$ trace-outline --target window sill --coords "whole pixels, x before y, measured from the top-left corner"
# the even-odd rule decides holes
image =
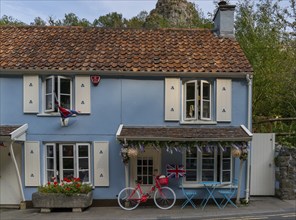
[[[195,188],[197,189],[201,188],[205,188],[206,187],[202,184],[196,183],[197,184],[191,183],[184,183],[183,186],[183,188]],[[216,188],[230,188],[232,186],[231,183],[223,183],[219,185],[218,184]],[[180,185],[179,187],[181,187]]]
[[[207,121],[196,120],[192,121],[180,121],[180,124],[190,124],[188,125],[193,124],[202,124],[211,125],[215,125],[218,123],[215,121]]]
[[[40,113],[36,115],[39,117],[61,117],[60,113]],[[79,115],[90,115],[90,113],[79,113]],[[73,115],[70,117],[75,117],[78,115]]]

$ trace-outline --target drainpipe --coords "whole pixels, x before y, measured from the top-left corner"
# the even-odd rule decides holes
[[[248,87],[248,115],[247,124],[249,131],[252,131],[252,83],[253,75],[249,74],[247,74],[246,79],[247,79]],[[247,168],[246,187],[246,203],[250,202],[249,201],[250,193],[250,178],[251,162],[251,158],[250,147],[252,147],[251,145],[251,141],[249,141],[248,146],[249,146],[248,153],[247,164]]]
[[[16,171],[18,180],[21,193],[22,197],[22,202],[25,202],[25,198],[24,194],[23,187],[20,174],[19,170],[15,156],[13,149],[13,145],[14,141],[10,142],[10,151],[11,157],[15,166]]]

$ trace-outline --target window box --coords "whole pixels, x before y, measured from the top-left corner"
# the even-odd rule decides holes
[[[93,193],[92,191],[86,194],[77,194],[67,195],[59,193],[44,193],[36,192],[32,194],[32,198],[33,206],[36,208],[41,208],[41,212],[49,212],[54,208],[72,208],[73,213],[74,212],[80,212],[84,209],[92,205],[93,197]]]

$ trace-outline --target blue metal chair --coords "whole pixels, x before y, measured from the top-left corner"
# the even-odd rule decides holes
[[[188,191],[184,189],[183,185],[181,182],[181,186],[183,194],[184,195],[186,200],[183,203],[181,207],[182,210],[187,204],[191,204],[194,209],[196,209],[196,206],[192,200],[197,194],[197,192],[192,191]]]
[[[237,208],[238,208],[235,203],[234,203],[230,200],[237,194],[237,190],[238,180],[236,179],[234,179],[229,189],[222,189],[217,191],[223,196],[223,200],[221,201],[220,206],[223,208],[225,208],[227,204],[230,204]]]

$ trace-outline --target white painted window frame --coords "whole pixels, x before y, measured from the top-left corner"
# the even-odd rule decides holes
[[[45,174],[44,178],[46,183],[48,182],[48,171],[47,166],[48,168],[47,159],[48,159],[47,154],[47,147],[49,146],[53,146],[53,150],[54,156],[53,154],[54,162],[54,176],[57,180],[57,175],[59,174],[60,181],[64,179],[63,166],[63,154],[62,150],[64,145],[72,145],[73,149],[74,167],[73,165],[74,171],[74,177],[79,177],[79,161],[78,150],[78,146],[85,145],[88,147],[88,168],[89,181],[84,183],[91,183],[92,181],[91,170],[90,145],[89,143],[46,143],[45,146],[45,153],[44,151],[45,159]],[[56,146],[58,146],[59,150],[59,154],[57,159],[56,150]],[[57,160],[59,160],[59,170],[57,170]]]
[[[182,85],[182,93],[183,91],[182,100],[182,122],[187,123],[185,122],[199,123],[203,123],[203,122],[207,123],[211,123],[213,119],[212,116],[212,106],[213,102],[212,91],[212,84],[210,81],[204,80],[188,80],[190,81],[183,82]],[[186,101],[187,85],[189,83],[195,83],[195,117],[189,118],[186,115],[186,105],[187,99]],[[204,84],[206,84],[210,86],[210,91],[209,100],[205,100],[203,94],[203,89],[202,89]],[[211,117],[203,117],[203,102],[205,101],[209,101],[209,116]],[[200,95],[200,113],[198,110],[199,106],[199,102],[198,98]]]
[[[58,102],[61,103],[60,101],[61,93],[61,79],[65,79],[69,80],[70,84],[70,94],[66,94],[69,95],[70,95],[70,109],[72,109],[73,105],[73,80],[71,77],[57,76],[52,75],[47,77],[46,77],[43,83],[42,82],[43,92],[43,108],[44,113],[57,113],[57,111],[55,111],[55,92],[57,93],[56,96]],[[51,94],[51,100],[53,104],[51,108],[47,109],[46,102],[46,95],[47,97],[46,88],[46,81],[50,79],[52,79],[51,91],[52,92],[47,94]],[[57,91],[53,91],[55,90],[55,85],[57,79],[58,86]],[[62,107],[64,107],[63,105]]]
[[[228,184],[232,182],[234,169],[233,161],[234,159],[232,155],[230,153],[230,181],[226,181],[222,182],[222,172],[226,170],[223,170],[223,152],[220,148],[216,147],[214,149],[214,180],[212,181],[217,181],[222,183],[223,184]],[[197,179],[196,181],[186,181],[184,177],[183,184],[192,186],[196,186],[200,185],[197,183],[203,181],[202,178],[202,169],[203,153],[198,151],[197,152],[197,164],[196,169],[197,175],[196,173]],[[220,179],[217,179],[217,171],[218,173],[217,167],[217,163],[220,163]],[[184,149],[183,156],[183,164],[186,164],[186,149]],[[218,161],[218,151],[220,151],[221,157],[220,161]],[[231,149],[230,145],[229,148]]]
[[[200,119],[203,120],[211,120],[212,116],[212,106],[211,108],[212,104],[212,88],[211,83],[207,82],[209,81],[201,80],[200,83],[200,98],[201,98],[200,102],[201,106],[200,111]],[[204,103],[205,102],[209,102],[209,117],[203,117],[204,109],[203,111]],[[209,100],[207,100],[204,98],[204,94],[203,91],[204,85],[209,85]]]

